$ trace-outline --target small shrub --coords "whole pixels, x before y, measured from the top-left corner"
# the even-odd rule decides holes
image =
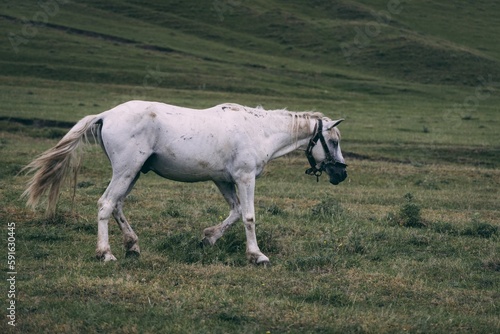
[[[421,218],[420,211],[421,210],[419,206],[413,202],[413,196],[411,193],[407,193],[404,197],[405,197],[406,201],[403,205],[400,210],[400,217],[404,226],[411,227],[423,227],[424,225]]]
[[[413,201],[413,196],[411,193],[407,193],[404,197],[405,201],[400,208],[398,213],[389,213],[387,220],[392,224],[406,227],[421,228],[426,226],[426,225],[421,217],[420,210],[421,212],[420,206]]]
[[[486,238],[490,238],[498,234],[498,227],[490,224],[481,222],[473,221],[470,227],[468,227],[462,231],[462,235],[476,237]]]

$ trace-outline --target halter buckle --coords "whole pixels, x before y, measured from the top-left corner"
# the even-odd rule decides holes
[[[319,182],[319,178],[322,174],[322,170],[315,167],[310,167],[312,168],[307,169],[305,173],[312,176],[316,176],[317,180],[317,182]]]

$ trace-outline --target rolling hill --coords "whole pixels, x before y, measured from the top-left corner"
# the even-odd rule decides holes
[[[4,102],[0,110],[0,116],[74,121],[90,112],[99,112],[129,99],[151,99],[195,107],[205,107],[229,101],[272,108],[288,107],[292,110],[319,110],[331,115],[349,116],[354,127],[345,131],[355,131],[360,140],[373,140],[378,126],[394,124],[387,135],[393,141],[447,143],[463,129],[462,120],[478,119],[482,122],[471,135],[475,144],[498,142],[498,137],[485,129],[496,126],[497,82],[500,75],[500,45],[495,43],[500,25],[500,4],[484,1],[455,1],[451,4],[423,1],[370,0],[362,1],[259,1],[217,0],[204,2],[192,1],[86,1],[82,3],[51,0],[46,2],[20,1],[3,4],[0,21],[4,42],[0,44],[0,76]],[[421,137],[422,128],[440,135]],[[408,131],[417,118],[422,125]],[[461,143],[470,143],[465,137]]]
[[[276,95],[298,94],[323,98],[322,90],[350,91],[360,85],[391,88],[414,84],[476,85],[478,75],[500,76],[500,49],[495,40],[499,24],[500,4],[483,1],[480,5],[456,0],[453,5],[444,5],[429,1],[333,1],[258,1],[254,2],[234,1],[87,1],[82,4],[52,0],[44,7],[32,1],[22,1],[4,5],[0,18],[4,39],[2,46],[0,75],[30,77],[77,82],[140,84],[146,67],[158,68],[163,75],[157,83],[163,87],[186,89],[204,88],[211,90]]]

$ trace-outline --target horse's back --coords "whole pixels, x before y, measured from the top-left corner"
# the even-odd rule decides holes
[[[177,128],[187,122],[192,129],[198,126],[201,128],[209,126],[219,126],[223,124],[227,126],[238,125],[245,121],[245,117],[240,113],[245,111],[247,108],[237,104],[227,103],[204,109],[195,109],[183,107],[157,102],[134,100],[124,103],[102,114],[105,118],[110,119],[114,127],[121,125],[125,127],[134,127],[142,125],[146,123],[162,122],[164,126],[172,126]]]

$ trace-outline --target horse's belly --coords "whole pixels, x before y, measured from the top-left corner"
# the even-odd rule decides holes
[[[207,160],[190,158],[181,160],[171,156],[163,157],[154,154],[146,163],[143,168],[143,173],[152,170],[157,174],[165,178],[177,181],[188,182],[196,182],[212,180],[217,181],[230,181],[231,177],[220,162],[214,163],[213,159]]]

